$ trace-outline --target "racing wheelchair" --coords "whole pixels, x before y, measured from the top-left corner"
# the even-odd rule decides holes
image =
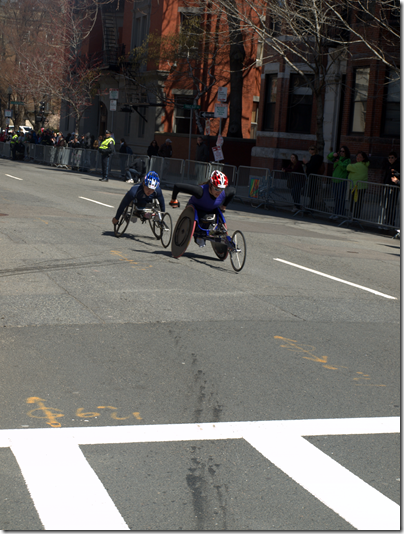
[[[118,224],[114,225],[114,233],[116,237],[121,237],[127,229],[130,221],[135,223],[139,219],[143,224],[148,222],[153,233],[157,240],[160,240],[164,248],[166,248],[170,245],[172,234],[172,220],[170,214],[166,212],[162,213],[160,210],[160,203],[156,199],[151,203],[146,204],[145,208],[137,208],[132,201],[124,210],[118,221]]]
[[[226,222],[222,212],[218,207],[213,214],[199,214],[193,205],[188,205],[181,214],[177,222],[173,232],[171,250],[174,258],[179,258],[184,254],[193,236],[196,242],[201,239],[211,243],[213,250],[219,260],[224,261],[230,254],[230,259],[233,269],[237,272],[241,271],[245,264],[247,249],[245,237],[241,231],[235,231],[231,237],[228,235]]]

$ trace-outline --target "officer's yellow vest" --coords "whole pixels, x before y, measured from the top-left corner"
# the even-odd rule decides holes
[[[17,134],[15,134],[12,138],[10,142],[11,145],[13,145],[17,143],[18,143],[18,141],[19,135]]]
[[[102,142],[99,147],[99,150],[104,151],[102,150],[106,150],[109,148],[109,144],[111,143],[111,140],[114,146],[115,144],[114,138],[110,137],[102,141]]]

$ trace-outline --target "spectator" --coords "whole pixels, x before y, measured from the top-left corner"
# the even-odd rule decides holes
[[[351,163],[347,165],[348,179],[352,181],[353,187],[349,184],[351,191],[350,210],[354,218],[360,218],[364,197],[367,187],[369,161],[366,152],[359,151],[356,156],[356,163]]]
[[[172,143],[170,139],[166,139],[165,143],[162,144],[158,151],[158,155],[165,158],[168,157],[172,157],[173,152],[172,147]]]
[[[123,155],[118,157],[120,158],[121,176],[122,180],[126,180],[125,179],[126,170],[128,166],[128,159],[129,159],[127,155],[128,153],[127,149],[128,147],[124,138],[121,138],[120,141],[119,153]]]
[[[111,131],[105,130],[105,138],[99,146],[98,150],[101,154],[102,162],[102,177],[98,180],[108,182],[109,167],[110,163],[110,158],[112,154],[115,150],[115,142],[111,135]]]
[[[322,183],[320,175],[322,171],[323,165],[322,157],[318,154],[315,146],[311,145],[309,148],[310,156],[310,160],[307,160],[307,158],[303,158],[303,162],[306,167],[305,169],[307,177],[309,177],[309,188],[308,195],[310,198],[309,209],[315,209],[320,206],[316,206],[317,197],[321,190],[321,183]],[[310,175],[315,175],[311,177]]]
[[[97,140],[94,141],[93,145],[93,149],[99,150],[98,149],[101,144],[103,140],[103,137],[100,135]]]
[[[290,163],[287,167],[282,169],[284,172],[289,173],[287,177],[287,187],[291,190],[291,194],[294,202],[294,208],[292,209],[292,213],[298,212],[301,208],[300,200],[301,192],[306,180],[302,163],[298,160],[298,156],[295,154],[291,154],[290,159]],[[298,173],[300,174],[293,174]]]
[[[66,147],[67,145],[67,143],[63,136],[63,134],[61,134],[60,133],[59,138],[57,145],[59,147]]]
[[[398,175],[400,172],[400,162],[396,152],[393,151],[388,154],[387,160],[383,163],[384,172],[383,183],[387,186],[391,187],[384,187],[384,197],[381,205],[385,208],[385,224],[391,226],[395,226],[396,212],[400,189],[400,180],[395,175],[394,170]]]
[[[140,158],[136,158],[131,167],[127,169],[126,174],[126,183],[135,183],[141,180],[146,174],[146,164],[144,160]]]
[[[68,144],[69,147],[72,148],[80,148],[81,146],[81,144],[78,138],[78,134],[74,133],[73,135],[72,133],[72,137]]]
[[[209,150],[207,146],[204,142],[202,137],[200,135],[198,138],[197,136],[196,157],[196,161],[201,162],[209,162]]]
[[[152,140],[147,150],[147,154],[150,158],[153,156],[158,156],[159,154],[159,147],[156,141],[157,140]]]
[[[344,215],[348,173],[347,166],[351,163],[350,154],[348,147],[344,145],[340,149],[338,153],[332,151],[326,158],[333,163],[332,184],[333,194],[335,202],[334,207],[334,214],[330,216],[330,219],[338,219],[339,217]]]

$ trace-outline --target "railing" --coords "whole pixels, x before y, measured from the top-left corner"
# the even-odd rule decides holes
[[[376,225],[385,228],[400,228],[400,187],[367,182],[357,182],[356,188],[351,180],[334,178],[321,175],[307,175],[299,173],[288,173],[261,168],[242,166],[238,168],[227,164],[208,163],[153,156],[120,154],[116,152],[111,156],[111,173],[119,176],[124,179],[128,167],[134,167],[140,172],[156,171],[163,185],[172,185],[176,183],[187,183],[200,184],[207,181],[213,170],[220,170],[227,175],[229,182],[236,190],[235,199],[246,201],[257,207],[291,209],[295,215],[302,212],[316,214],[333,219],[341,224],[356,222]],[[25,144],[25,160],[73,170],[101,172],[101,156],[99,151],[30,144]],[[0,143],[0,157],[11,157],[10,143]]]

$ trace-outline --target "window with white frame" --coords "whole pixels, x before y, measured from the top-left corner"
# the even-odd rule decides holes
[[[353,104],[351,130],[352,133],[364,133],[366,122],[366,110],[367,106],[368,92],[370,69],[369,67],[364,67],[362,68],[357,68],[354,75]]]

